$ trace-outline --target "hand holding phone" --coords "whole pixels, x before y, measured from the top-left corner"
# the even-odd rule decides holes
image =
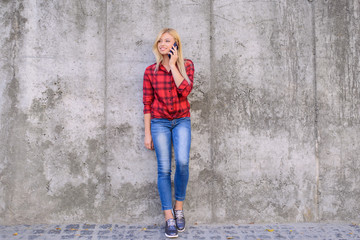
[[[177,50],[178,48],[178,46],[176,42],[173,44],[174,49],[176,47]],[[168,53],[170,54],[168,54],[170,60],[172,54]],[[172,52],[174,51],[170,50],[171,53],[174,53]]]

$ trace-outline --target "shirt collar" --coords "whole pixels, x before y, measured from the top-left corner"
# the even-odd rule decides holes
[[[160,61],[159,70],[165,71],[164,72],[168,73],[167,69],[166,69],[162,63]],[[170,72],[170,71],[169,70],[169,72]]]

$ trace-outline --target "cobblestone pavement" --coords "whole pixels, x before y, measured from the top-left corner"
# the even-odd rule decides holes
[[[302,240],[315,239],[334,240],[345,239],[360,239],[360,228],[359,224],[333,224],[311,223],[304,223],[302,224],[274,224],[264,225],[260,224],[238,225],[189,225],[184,233],[179,233],[178,239],[227,239],[260,240],[297,239]],[[8,240],[25,239],[33,240],[34,239],[90,239],[94,240],[101,239],[167,239],[164,235],[164,226],[127,225],[115,224],[107,224],[103,225],[95,224],[71,224],[67,225],[27,225],[5,226],[0,226],[0,239]]]

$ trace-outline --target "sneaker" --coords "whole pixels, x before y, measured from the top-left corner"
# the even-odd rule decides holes
[[[173,209],[175,218],[176,225],[178,232],[183,232],[185,229],[185,219],[183,210],[177,210]]]
[[[165,236],[169,238],[177,238],[178,236],[178,231],[176,225],[176,223],[174,219],[169,219],[166,221],[165,230]]]

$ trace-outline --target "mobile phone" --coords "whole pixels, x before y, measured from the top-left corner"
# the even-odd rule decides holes
[[[175,48],[178,49],[178,46],[176,42],[173,44],[173,47],[177,47]],[[168,54],[170,60],[171,57],[171,54]],[[170,52],[172,53],[171,49]]]

